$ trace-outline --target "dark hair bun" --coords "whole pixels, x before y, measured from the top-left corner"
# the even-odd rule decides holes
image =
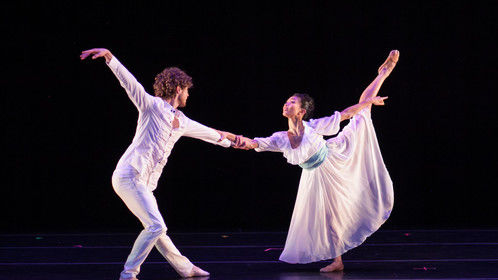
[[[312,97],[307,94],[303,93],[296,93],[292,95],[295,96],[299,98],[301,102],[301,108],[305,109],[307,111],[306,112],[303,118],[304,120],[308,120],[312,115],[314,110],[314,101]]]

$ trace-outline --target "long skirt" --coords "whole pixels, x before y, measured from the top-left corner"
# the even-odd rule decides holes
[[[324,162],[318,167],[312,170],[303,169],[287,239],[280,260],[290,263],[307,263],[334,258],[343,254],[347,251],[360,245],[387,220],[392,210],[394,198],[393,191],[393,185],[382,158],[369,110],[364,110],[353,118],[336,137],[327,140],[328,155]]]

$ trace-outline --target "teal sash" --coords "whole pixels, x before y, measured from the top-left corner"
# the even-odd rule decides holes
[[[319,167],[323,162],[326,158],[328,154],[328,150],[326,145],[323,145],[321,149],[317,152],[309,159],[305,162],[298,165],[304,169],[306,169],[310,170]]]

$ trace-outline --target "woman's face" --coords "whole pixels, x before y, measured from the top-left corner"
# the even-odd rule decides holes
[[[300,98],[295,96],[291,96],[285,103],[283,107],[283,113],[282,111],[283,116],[288,117],[286,118],[301,117],[301,118],[304,116],[305,110],[301,108],[301,102]]]

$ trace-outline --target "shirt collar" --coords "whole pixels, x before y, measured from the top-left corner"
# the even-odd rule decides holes
[[[164,103],[166,107],[166,110],[172,112],[170,113],[176,114],[177,110],[178,112],[179,110],[174,108],[172,105],[167,102],[168,101],[163,100]]]

